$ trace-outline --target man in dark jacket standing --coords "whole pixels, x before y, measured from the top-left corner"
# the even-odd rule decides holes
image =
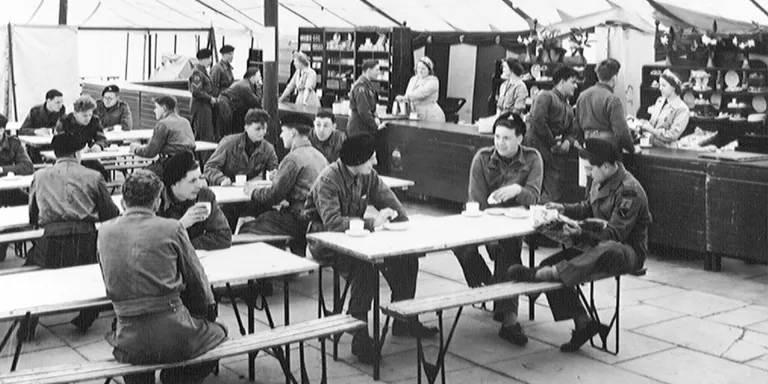
[[[212,67],[210,74],[213,87],[213,96],[217,96],[224,90],[231,86],[234,81],[232,62],[233,58],[234,47],[225,44],[219,51],[222,55],[220,61]]]
[[[350,136],[363,132],[373,135],[376,140],[377,170],[381,170],[381,166],[386,163],[387,152],[384,137],[380,130],[386,127],[386,123],[382,123],[380,119],[376,116],[376,111],[378,96],[376,88],[372,82],[381,74],[378,60],[365,60],[362,65],[362,74],[353,85],[349,94],[349,106],[351,113],[347,126],[347,133]]]
[[[179,221],[157,217],[154,212],[159,205],[163,184],[152,171],[138,170],[126,178],[122,188],[125,214],[103,225],[99,232],[99,260],[108,298],[112,301],[117,319],[117,328],[106,335],[107,342],[114,347],[113,354],[117,361],[132,364],[162,364],[192,359],[218,346],[227,336],[226,327],[214,322],[217,316],[216,304],[209,281],[183,226]],[[214,362],[164,369],[160,375],[162,383],[200,383],[217,366]],[[126,384],[155,383],[154,372],[124,376]]]
[[[248,111],[253,108],[262,108],[263,90],[261,73],[257,67],[250,67],[246,72],[243,79],[239,80],[221,92],[219,96],[217,121],[221,128],[222,135],[228,135],[242,132],[245,125],[245,116]]]
[[[211,57],[212,53],[210,49],[201,49],[196,55],[198,62],[195,66],[192,74],[189,79],[189,90],[192,95],[190,107],[192,116],[192,126],[196,140],[212,142],[217,142],[218,138],[214,132],[213,117],[213,108],[217,101],[213,84],[207,70],[211,63]]]

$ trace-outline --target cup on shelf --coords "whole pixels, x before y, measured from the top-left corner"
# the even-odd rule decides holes
[[[363,231],[364,229],[364,221],[360,219],[351,219],[349,222],[349,228],[350,232],[354,232],[358,233]]]

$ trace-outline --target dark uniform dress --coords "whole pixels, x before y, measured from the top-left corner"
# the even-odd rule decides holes
[[[648,251],[648,228],[652,222],[647,196],[642,186],[621,164],[619,170],[612,176],[601,184],[593,183],[588,201],[565,205],[565,215],[576,220],[595,218],[607,221],[607,226],[600,230],[591,230],[584,229],[582,235],[574,241],[578,247],[587,251],[571,248],[555,254],[544,260],[541,264],[556,267],[560,279],[569,287],[546,293],[555,321],[571,319],[586,313],[573,286],[589,279],[592,275],[601,274],[615,275],[632,272],[642,268]]]
[[[527,208],[537,203],[541,189],[543,169],[541,157],[536,150],[521,145],[516,155],[508,160],[501,156],[493,147],[482,148],[476,154],[471,165],[469,187],[469,200],[480,204],[481,209],[488,208],[488,197],[499,188],[514,184],[521,185],[522,191],[513,199],[501,204],[501,206],[523,206]],[[507,280],[506,271],[510,266],[521,263],[522,240],[518,237],[499,241],[497,246],[486,245],[489,254],[495,263],[493,277],[479,252],[477,246],[468,246],[455,249],[454,252],[462,267],[467,283],[471,287],[500,282]],[[515,297],[511,299],[495,302],[494,311],[500,313],[511,311],[517,314],[519,300]]]
[[[295,140],[289,153],[280,163],[271,186],[254,190],[250,199],[254,204],[264,207],[270,207],[279,203],[284,200],[288,200],[289,206],[278,211],[268,210],[260,215],[253,221],[245,224],[241,230],[242,233],[289,235],[294,239],[290,245],[292,252],[300,256],[305,256],[307,222],[301,215],[309,191],[321,172],[328,164],[324,156],[305,139],[293,139]]]
[[[197,63],[189,79],[189,90],[192,95],[190,106],[192,117],[192,126],[196,140],[211,142],[217,142],[218,138],[214,132],[213,113],[213,108],[214,88],[211,80],[205,67]]]
[[[214,298],[209,281],[183,226],[176,220],[157,217],[149,208],[131,207],[122,216],[103,225],[99,233],[100,264],[108,298],[112,301],[117,319],[116,329],[104,337],[114,349],[113,354],[117,361],[132,364],[162,364],[192,359],[218,346],[228,336],[225,325],[214,322],[216,315]],[[200,383],[217,366],[215,362],[168,369],[162,371],[160,376],[163,383]],[[154,383],[154,373],[125,376],[125,384]]]
[[[544,175],[542,183],[541,203],[554,202],[560,201],[562,197],[562,186],[566,163],[567,154],[553,153],[551,148],[559,144],[558,137],[562,137],[560,142],[567,140],[573,144],[576,139],[574,124],[574,113],[565,96],[557,90],[553,89],[539,93],[534,102],[531,111],[531,125],[525,136],[525,145],[538,150],[541,155],[544,166]]]

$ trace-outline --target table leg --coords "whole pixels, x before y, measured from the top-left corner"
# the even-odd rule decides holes
[[[22,348],[24,340],[19,339],[17,344],[10,371],[13,372],[16,370],[18,362]],[[33,325],[32,325],[30,320],[31,318],[31,313],[27,312],[22,323],[22,325],[26,324],[28,328],[26,331],[28,335],[31,333]],[[21,332],[21,326],[19,330]]]
[[[290,317],[289,294],[289,279],[285,278],[283,281],[284,299],[284,325],[287,326],[290,324]],[[290,344],[286,344],[285,349],[285,359],[287,368],[290,372],[291,360],[291,349]],[[286,384],[291,384],[290,378],[286,375]]]
[[[375,273],[374,284],[375,288],[373,297],[374,301],[373,306],[373,335],[375,350],[374,356],[373,379],[377,382],[380,378],[381,351],[380,344],[380,272],[376,267],[377,272]]]
[[[256,294],[257,290],[253,281],[254,280],[249,280],[247,284],[248,286],[248,297],[246,301],[248,312],[248,333],[252,335],[255,331],[255,312],[254,308],[256,299]],[[248,357],[248,373],[250,382],[255,380],[255,362],[256,354],[251,353]]]

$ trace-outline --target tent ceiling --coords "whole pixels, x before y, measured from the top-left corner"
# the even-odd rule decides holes
[[[314,26],[350,28],[358,26],[391,27],[403,22],[413,30],[424,31],[511,32],[528,30],[530,24],[520,14],[525,14],[538,21],[541,27],[608,10],[616,6],[649,19],[653,10],[646,0],[393,0],[280,0],[279,23],[282,34],[294,34],[297,28]],[[258,33],[263,26],[263,0],[69,0],[68,21],[70,25],[124,28],[206,28],[212,26],[226,30],[249,30]],[[768,10],[768,0],[655,0],[660,4],[745,23],[756,22],[768,26],[768,16],[762,12],[756,4]],[[0,0],[0,5],[5,12],[0,16],[0,21],[21,24],[56,24],[59,0]],[[516,12],[512,7],[518,8],[521,12]]]

